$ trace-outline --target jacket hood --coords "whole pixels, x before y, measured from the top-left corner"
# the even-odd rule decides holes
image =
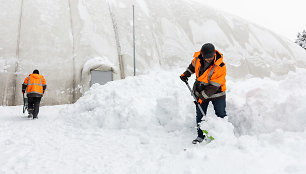
[[[217,50],[215,50],[215,55],[214,64],[218,66],[223,62],[223,54],[222,54]],[[196,52],[194,54],[194,58],[198,57],[199,59],[201,56],[201,51]]]
[[[38,79],[42,78],[42,75],[38,74],[31,74],[29,75],[31,78]]]
[[[216,51],[215,55],[214,64],[218,66],[223,62],[223,53],[222,55],[219,51],[215,50]]]

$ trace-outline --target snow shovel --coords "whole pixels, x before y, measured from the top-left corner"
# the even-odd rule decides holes
[[[25,113],[25,112],[28,108],[28,98],[25,97],[23,92],[23,113]]]
[[[192,91],[187,81],[185,82],[194,99],[196,104],[200,110],[203,115],[203,117],[201,121],[205,121],[205,122],[207,121],[206,116],[206,115],[203,110],[200,104],[201,103],[196,102],[198,101],[196,97]],[[201,129],[200,124],[201,124],[200,122],[197,126],[198,128],[202,130],[205,136],[204,140],[209,143],[211,141],[215,139],[213,137],[208,135],[208,131],[206,130]]]

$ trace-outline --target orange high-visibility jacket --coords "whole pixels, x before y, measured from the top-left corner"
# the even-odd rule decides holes
[[[25,78],[24,83],[26,86],[27,84],[27,94],[34,94],[34,93],[43,95],[43,86],[46,86],[46,81],[44,77],[45,76],[43,76],[39,74],[30,74],[29,76]]]
[[[226,78],[225,80],[226,72],[226,67],[223,61],[223,55],[219,52],[216,50],[214,61],[214,64],[208,68],[207,69],[200,77],[199,75],[199,71],[201,66],[200,59],[197,57],[200,55],[201,51],[197,52],[195,52],[193,61],[192,62],[192,66],[194,67],[194,71],[196,75],[196,80],[198,81],[205,86],[207,85],[211,85],[222,88],[221,89],[221,91],[212,95],[213,96],[207,96],[204,91],[200,93],[205,99],[212,98],[220,97],[225,95],[226,87]],[[196,93],[196,95],[200,95],[197,92]],[[192,73],[190,70],[188,71]]]

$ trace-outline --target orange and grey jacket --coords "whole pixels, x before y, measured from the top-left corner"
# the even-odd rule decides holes
[[[187,69],[183,74],[184,75],[188,77],[190,77],[194,72],[196,75],[196,80],[193,87],[193,91],[196,96],[204,101],[211,101],[223,98],[227,97],[226,96],[226,78],[225,80],[226,72],[226,67],[224,62],[223,61],[223,56],[219,51],[215,50],[216,52],[214,57],[214,61],[210,63],[207,63],[202,57],[200,53],[200,50],[199,52],[195,52],[193,60]]]
[[[24,83],[22,85],[22,90],[28,89],[27,90],[27,96],[30,97],[42,97],[45,91],[47,84],[46,86],[46,82],[45,77],[39,74],[30,74],[29,76],[25,78]]]

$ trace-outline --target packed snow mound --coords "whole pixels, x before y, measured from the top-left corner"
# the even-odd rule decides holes
[[[82,124],[83,126],[104,128],[111,129],[122,129],[137,128],[141,129],[145,128],[150,129],[154,129],[160,127],[165,127],[170,131],[174,131],[180,127],[185,127],[195,121],[188,118],[193,118],[192,114],[193,108],[194,110],[191,96],[186,93],[182,95],[182,90],[186,90],[178,79],[178,74],[172,73],[168,73],[164,72],[156,72],[149,75],[143,75],[135,77],[129,77],[123,80],[109,82],[104,85],[94,84],[88,92],[75,103],[65,115],[72,115],[71,121]],[[81,121],[77,119],[83,119]]]
[[[179,71],[184,71],[184,69],[177,69],[173,71],[165,71],[161,70],[145,75],[134,77],[130,77],[124,80],[110,82],[105,85],[101,85],[95,84],[89,91],[67,110],[63,111],[67,121],[80,125],[80,127],[93,127],[107,129],[156,129],[160,128],[169,131],[174,131],[187,127],[193,131],[195,124],[195,108],[192,97],[187,87],[179,78]],[[306,107],[300,103],[305,103],[306,93],[303,88],[306,84],[306,79],[301,77],[306,76],[306,70],[298,68],[297,72],[291,72],[286,76],[277,76],[270,78],[249,78],[242,81],[237,81],[230,76],[227,77],[227,108],[228,120],[235,128],[235,133],[242,134],[254,134],[272,132],[278,129],[290,131],[303,131],[306,127]],[[212,106],[209,106],[207,116],[213,120],[215,116]],[[192,78],[190,78],[190,85],[193,85]],[[228,129],[222,132],[232,131]]]
[[[297,69],[297,72],[290,72],[285,76],[276,76],[274,75],[270,78],[250,78],[246,80],[238,81],[231,79],[227,81],[229,86],[227,102],[230,115],[229,119],[234,123],[239,132],[246,133],[250,131],[253,133],[258,132],[263,133],[272,131],[277,129],[281,129],[289,131],[302,131],[306,129],[306,108],[304,104],[305,103],[306,93],[304,89],[306,84],[306,80],[304,77],[306,74],[306,69]]]

